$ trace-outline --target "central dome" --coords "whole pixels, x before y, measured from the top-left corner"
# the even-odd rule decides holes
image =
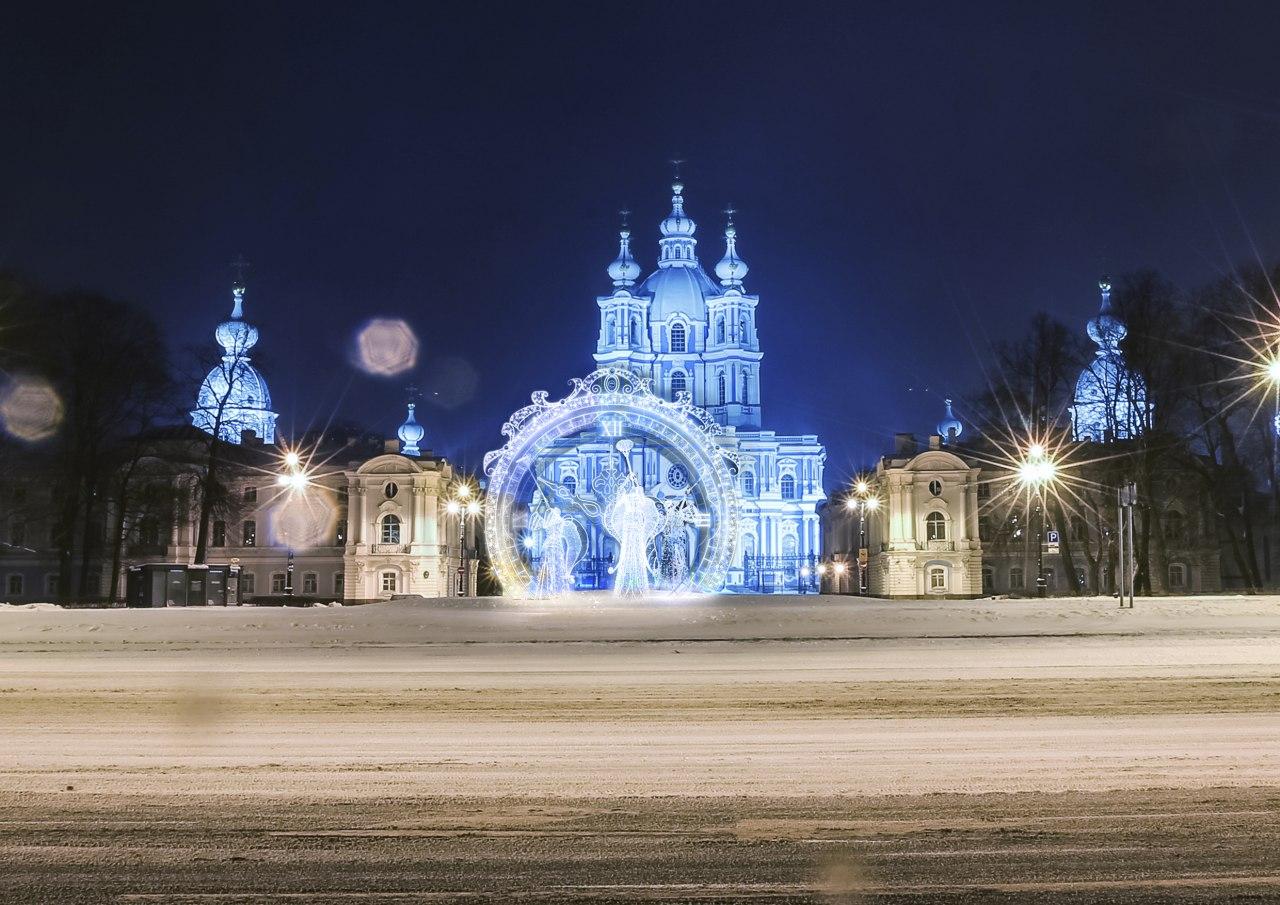
[[[637,295],[651,295],[650,321],[663,321],[675,314],[683,314],[692,320],[707,321],[706,298],[721,295],[721,288],[713,282],[700,266],[687,267],[662,267],[651,274],[637,289]]]

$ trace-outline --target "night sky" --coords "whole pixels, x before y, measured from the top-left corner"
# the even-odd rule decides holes
[[[759,293],[765,427],[818,434],[828,447],[828,488],[885,450],[894,430],[930,431],[945,396],[980,389],[990,343],[1021,331],[1033,311],[1048,310],[1081,328],[1097,306],[1096,278],[1152,266],[1189,288],[1254,257],[1280,259],[1280,6],[1273,4],[980,4],[688,4],[310,4],[126,10],[107,4],[5,12],[0,62],[0,269],[16,269],[55,289],[81,286],[137,301],[157,313],[175,348],[213,345],[213,326],[229,312],[229,261],[241,252],[252,261],[246,314],[263,332],[256,358],[267,374],[285,434],[345,418],[391,435],[402,418],[405,378],[374,379],[349,366],[350,337],[371,316],[405,317],[424,346],[415,379],[430,395],[421,413],[432,448],[477,467],[505,417],[539,387],[561,396],[568,378],[591,370],[598,317],[594,297],[611,289],[604,269],[616,253],[617,209],[632,207],[636,254],[647,273],[655,264],[658,222],[669,208],[670,157],[685,158],[686,195],[708,271],[723,252],[721,208],[735,204],[749,291]]]

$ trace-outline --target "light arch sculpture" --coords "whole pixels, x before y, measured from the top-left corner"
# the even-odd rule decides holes
[[[528,546],[535,506],[549,507],[548,496],[557,495],[557,519],[563,505],[576,520],[598,522],[589,529],[604,530],[612,495],[627,476],[596,475],[590,488],[576,481],[573,500],[539,476],[539,463],[551,454],[562,455],[587,442],[594,449],[619,450],[620,469],[627,470],[629,453],[636,443],[659,448],[663,460],[679,465],[687,477],[684,486],[666,488],[684,495],[697,519],[692,519],[686,572],[677,590],[712,592],[722,589],[735,556],[740,530],[740,503],[736,486],[737,454],[719,443],[724,429],[692,402],[690,394],[681,392],[673,403],[653,394],[650,380],[623,369],[603,368],[572,382],[572,391],[559,401],[549,401],[547,391],[533,392],[530,404],[513,413],[501,429],[507,443],[485,456],[483,465],[486,476],[485,537],[492,569],[507,596],[532,596],[539,579]],[[641,486],[646,497],[662,510],[661,489]],[[662,580],[652,581],[653,590],[663,590]],[[651,541],[647,550],[651,564],[655,548]],[[671,511],[671,497],[666,498],[666,511]]]

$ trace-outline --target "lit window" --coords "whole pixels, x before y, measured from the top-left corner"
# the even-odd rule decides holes
[[[947,537],[946,517],[940,512],[931,512],[926,517],[925,523],[926,531],[926,539],[929,541],[944,541]]]
[[[944,568],[940,567],[931,567],[929,570],[929,587],[930,591],[946,591],[946,572]]]
[[[671,379],[671,389],[673,401],[680,393],[686,392],[687,387],[687,379],[684,372],[678,371],[672,374]]]
[[[318,589],[318,577],[316,573],[312,572],[308,572],[303,574],[302,591],[305,594],[316,594]]]
[[[281,572],[274,572],[271,577],[271,590],[272,594],[283,594],[286,588],[285,579],[285,574]]]
[[[1024,588],[1024,570],[1020,567],[1012,567],[1009,572],[1009,587],[1012,589],[1020,589]]]
[[[397,573],[393,571],[389,571],[381,573],[381,590],[384,592],[394,593],[397,589]]]
[[[226,547],[226,522],[220,520],[214,522],[212,528],[212,536],[211,545],[214,547]]]
[[[687,351],[687,336],[685,326],[681,323],[675,323],[671,329],[670,338],[671,352],[683,353]]]
[[[10,574],[7,579],[6,590],[8,596],[22,596],[24,593],[24,577],[20,574]]]
[[[389,514],[384,516],[381,522],[380,538],[382,543],[387,544],[396,544],[400,542],[400,536],[401,520],[395,515]]]
[[[251,520],[245,520],[242,526],[242,545],[245,547],[252,547],[256,546],[256,522]]]
[[[785,500],[791,500],[796,498],[796,484],[795,479],[792,475],[788,474],[782,476],[780,482],[781,498]]]

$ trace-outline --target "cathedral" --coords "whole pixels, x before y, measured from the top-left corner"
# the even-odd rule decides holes
[[[727,581],[727,589],[760,592],[791,592],[817,589],[814,566],[821,552],[817,506],[825,497],[822,478],[826,452],[815,435],[784,436],[763,428],[761,375],[764,356],[756,326],[758,299],[743,284],[749,268],[737,250],[737,230],[730,211],[724,234],[725,252],[714,268],[715,280],[704,270],[697,253],[696,224],[685,210],[684,185],[677,180],[672,186],[671,213],[660,223],[657,266],[646,278],[633,253],[629,228],[620,230],[618,257],[606,268],[614,290],[597,298],[599,333],[594,356],[597,367],[624,369],[649,380],[655,394],[674,402],[687,398],[723,428],[718,441],[738,461],[737,488],[741,504],[737,553]],[[544,478],[574,492],[584,488],[612,447],[604,436],[599,443],[577,441],[563,446]],[[640,443],[633,453],[647,491],[680,490],[692,479],[680,463],[668,461],[660,450]],[[608,587],[613,539],[595,529],[577,576],[578,588]]]

